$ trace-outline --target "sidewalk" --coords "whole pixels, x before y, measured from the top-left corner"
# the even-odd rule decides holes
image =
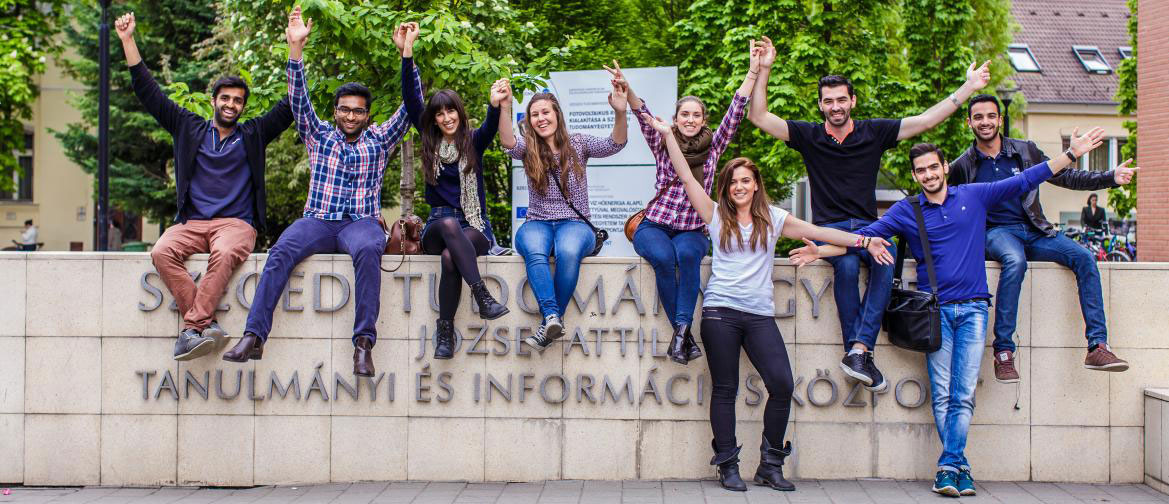
[[[196,488],[122,488],[100,487],[72,488],[13,488],[10,496],[0,496],[0,502],[39,503],[217,503],[332,503],[336,504],[393,503],[433,504],[446,503],[577,503],[581,504],[622,503],[717,504],[744,503],[787,503],[894,504],[922,502],[931,503],[946,502],[950,499],[931,493],[927,481],[860,480],[832,481],[805,480],[796,482],[798,491],[788,493],[752,486],[749,492],[738,493],[722,490],[715,481],[554,481],[540,483],[434,483],[421,482],[363,483],[292,487],[286,486],[243,489]],[[1111,485],[987,482],[978,484],[979,496],[961,498],[961,502],[1043,504],[1098,503],[1169,503],[1169,497],[1143,485]]]

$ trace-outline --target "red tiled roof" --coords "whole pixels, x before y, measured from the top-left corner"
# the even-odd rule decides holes
[[[1124,0],[1014,0],[1011,10],[1014,18],[1021,28],[1014,38],[1014,43],[1028,45],[1041,69],[1041,73],[1017,72],[1013,78],[1018,84],[1029,103],[1115,104],[1117,78],[1115,71],[1121,60],[1118,47],[1131,45],[1126,25],[1130,14]],[[1096,46],[1114,72],[1107,74],[1088,73],[1073,51],[1072,46]]]

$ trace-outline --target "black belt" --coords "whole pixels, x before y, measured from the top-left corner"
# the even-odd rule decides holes
[[[981,297],[977,297],[975,298],[971,298],[960,300],[949,301],[942,304],[963,304],[981,302],[985,302],[989,304],[989,298]]]

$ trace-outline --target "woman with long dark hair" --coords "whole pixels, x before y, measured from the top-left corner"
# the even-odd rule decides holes
[[[758,167],[751,160],[741,157],[727,162],[718,177],[717,202],[711,199],[702,183],[695,178],[678,141],[665,121],[646,116],[646,120],[664,137],[672,164],[694,209],[709,228],[713,249],[711,270],[702,305],[701,333],[713,383],[710,410],[714,456],[710,464],[717,466],[720,484],[730,490],[747,490],[738,470],[739,447],[735,435],[735,401],[739,380],[740,347],[744,350],[764,381],[768,394],[764,412],[760,464],[753,482],[780,490],[793,490],[794,486],[784,478],[782,468],[785,458],[792,452],[790,442],[784,442],[794,384],[789,358],[775,319],[772,278],[775,246],[779,236],[816,240],[848,247],[864,247],[882,263],[893,263],[884,240],[816,226],[789,215],[786,211],[770,205]]]
[[[627,138],[627,103],[624,91],[615,86],[609,97],[615,120],[612,132],[607,138],[576,133],[569,134],[559,101],[552,93],[537,93],[529,102],[522,123],[522,137],[516,138],[511,123],[510,96],[503,100],[499,128],[500,141],[512,158],[523,160],[529,193],[529,201],[526,220],[516,232],[515,248],[524,259],[528,280],[541,311],[543,322],[537,331],[525,341],[542,351],[563,333],[562,317],[578,281],[580,263],[595,247],[595,235],[587,221],[590,216],[586,166],[588,158],[612,156],[624,148]],[[555,275],[551,271],[549,260],[553,255],[556,260]]]
[[[421,160],[425,189],[425,200],[432,207],[421,237],[424,253],[441,256],[441,276],[439,286],[439,316],[436,322],[434,359],[449,359],[453,357],[454,335],[453,320],[457,310],[464,280],[470,286],[481,318],[488,320],[499,318],[510,311],[495,300],[487,289],[476,264],[476,257],[488,254],[491,243],[483,177],[483,155],[496,133],[500,111],[498,103],[510,95],[500,90],[509,85],[505,78],[493,83],[486,117],[479,128],[472,130],[462,99],[455,91],[448,89],[438,90],[424,106],[422,90],[415,79],[405,77],[413,74],[412,42],[416,37],[406,37],[411,30],[418,30],[417,23],[405,23],[395,33],[394,40],[403,54],[403,96],[409,119],[421,136]]]
[[[674,331],[667,353],[671,360],[684,365],[702,355],[690,331],[700,285],[700,265],[710,247],[704,223],[688,200],[680,178],[675,175],[663,137],[643,117],[653,117],[645,102],[633,92],[615,60],[611,70],[615,85],[625,86],[629,102],[656,162],[655,196],[647,206],[644,216],[633,237],[634,250],[649,262],[655,273],[658,296]],[[761,49],[752,40],[749,70],[716,131],[712,131],[706,124],[707,110],[702,100],[694,96],[686,96],[677,101],[669,134],[677,140],[692,174],[708,194],[712,187],[718,160],[731,141],[746,111],[746,106],[759,70]]]

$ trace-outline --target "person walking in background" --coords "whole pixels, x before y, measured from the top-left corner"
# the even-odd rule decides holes
[[[656,161],[655,196],[647,206],[645,214],[633,237],[634,248],[638,255],[646,259],[654,269],[658,295],[674,330],[667,352],[671,360],[684,365],[702,355],[691,333],[692,319],[700,288],[700,265],[710,247],[704,223],[688,199],[681,181],[675,174],[662,135],[644,118],[653,116],[646,103],[638,97],[621,71],[615,60],[613,69],[606,68],[612,73],[615,85],[623,87],[649,147]],[[693,175],[709,194],[712,187],[718,160],[733,138],[743,116],[758,73],[760,49],[752,40],[750,66],[717,130],[712,132],[706,124],[707,106],[696,96],[687,96],[677,101],[670,133],[677,139]]]
[[[265,226],[266,197],[265,186],[265,148],[292,124],[292,115],[287,98],[280,100],[264,115],[242,122],[250,91],[244,80],[235,76],[221,78],[213,84],[210,96],[214,110],[214,119],[207,120],[181,107],[169,99],[152,76],[140,54],[134,38],[136,20],[133,12],[116,19],[115,28],[122,45],[131,76],[131,86],[143,106],[172,137],[174,146],[177,215],[174,224],[166,229],[151,251],[152,261],[165,285],[175,298],[183,324],[175,345],[175,360],[189,360],[223,347],[228,341],[228,334],[215,319],[215,310],[234,271],[254,249],[257,229]],[[210,253],[206,272],[198,286],[184,267],[186,258],[197,253]],[[121,246],[121,232],[119,228],[111,237],[117,236],[116,245]]]
[[[441,275],[439,285],[439,317],[436,322],[435,359],[451,359],[454,351],[454,317],[458,308],[463,280],[470,286],[481,318],[492,321],[506,314],[510,311],[493,298],[482,279],[475,258],[488,254],[491,243],[488,237],[490,225],[487,210],[483,177],[483,155],[496,134],[499,123],[499,101],[510,98],[510,94],[501,90],[510,84],[504,78],[493,84],[486,117],[479,128],[472,130],[462,99],[455,91],[448,89],[439,90],[426,103],[416,74],[413,46],[418,30],[417,23],[405,23],[395,32],[394,41],[401,51],[403,66],[411,69],[402,73],[403,98],[410,121],[421,134],[423,179],[426,183],[425,198],[431,209],[421,236],[424,253],[441,256]]]
[[[695,177],[678,140],[667,123],[647,114],[640,119],[650,125],[663,137],[673,168],[698,216],[708,225],[713,246],[711,270],[702,305],[701,332],[713,383],[710,411],[713,457],[710,464],[717,466],[719,482],[726,489],[737,491],[747,490],[738,470],[738,455],[742,449],[735,437],[735,403],[739,381],[740,347],[744,350],[761,377],[768,392],[764,413],[760,465],[752,481],[779,490],[794,490],[794,486],[783,476],[782,465],[791,452],[791,442],[784,444],[794,385],[789,356],[775,320],[774,295],[772,281],[775,246],[780,236],[821,240],[847,247],[861,247],[871,251],[875,260],[883,264],[891,264],[894,257],[887,251],[887,242],[825,227],[818,227],[789,215],[786,211],[770,205],[758,167],[749,159],[740,157],[727,162],[718,178],[717,203],[708,195],[706,186]]]
[[[501,143],[511,157],[523,161],[529,193],[529,205],[526,220],[516,232],[515,245],[517,251],[524,259],[527,276],[543,318],[541,326],[526,341],[541,352],[563,333],[562,317],[576,287],[581,260],[592,253],[596,245],[595,235],[588,220],[590,215],[586,165],[589,159],[613,156],[625,147],[627,139],[627,102],[624,88],[614,86],[608,100],[614,112],[614,127],[608,138],[576,133],[569,134],[558,98],[550,93],[536,93],[529,102],[521,126],[522,136],[516,137],[511,122],[511,94],[501,101],[499,135]],[[549,259],[554,256],[556,260],[555,276],[551,270]]]
[[[932,491],[954,497],[976,495],[976,489],[969,462],[964,452],[974,408],[975,391],[984,350],[990,295],[986,280],[985,253],[987,214],[1001,202],[1015,199],[1032,190],[1101,144],[1104,130],[1097,127],[1081,137],[1076,129],[1068,151],[1053,160],[1041,162],[1012,177],[991,182],[949,186],[946,180],[950,167],[941,151],[933,144],[917,144],[909,151],[914,177],[922,191],[896,203],[876,222],[859,230],[860,235],[884,238],[900,235],[917,262],[917,279],[930,278],[918,218],[922,220],[932,257],[937,286],[936,296],[940,303],[941,347],[926,355],[933,413],[942,448]],[[843,254],[844,247],[810,245],[792,251],[793,263],[805,264],[818,258]],[[933,290],[929,283],[919,282],[917,288],[927,292]]]
[[[976,91],[986,86],[990,78],[989,61],[980,66],[972,63],[966,73],[966,80],[957,90],[921,114],[901,119],[878,119],[854,120],[850,114],[858,102],[851,80],[839,75],[824,76],[818,83],[819,106],[824,122],[785,120],[768,111],[767,90],[769,73],[776,56],[774,45],[764,36],[760,76],[755,85],[749,118],[756,126],[800,152],[806,165],[810,186],[813,220],[816,224],[848,231],[859,230],[877,220],[876,183],[883,153],[895,147],[898,141],[916,136],[936,126],[960,108],[961,104]],[[851,249],[841,256],[826,258],[834,269],[833,292],[841,328],[845,354],[840,364],[841,370],[873,391],[884,391],[888,385],[875,363],[873,353],[892,284],[893,268],[877,264],[865,250]],[[859,269],[862,262],[870,271],[864,297],[859,294]]]
[[[1125,371],[1129,365],[1114,355],[1107,345],[1107,327],[1099,270],[1091,252],[1060,233],[1046,219],[1040,204],[1039,191],[1038,187],[1019,196],[999,202],[987,211],[986,257],[1002,264],[996,295],[993,348],[995,377],[1000,383],[1017,383],[1021,378],[1014,364],[1015,344],[1013,340],[1017,321],[1019,299],[1028,261],[1052,261],[1069,268],[1075,273],[1088,350],[1084,363],[1087,369],[1109,371]],[[974,182],[990,182],[1007,179],[1019,173],[1021,169],[1048,160],[1034,142],[1006,137],[1000,134],[1002,119],[998,99],[982,93],[969,101],[967,123],[975,137],[971,146],[952,163],[948,183],[956,185]],[[1128,184],[1136,170],[1123,165],[1107,172],[1072,169],[1064,170],[1046,181],[1052,184],[1072,190],[1096,190]]]
[[[386,242],[384,231],[379,223],[381,186],[386,165],[393,150],[409,127],[405,107],[400,105],[391,118],[380,124],[369,124],[372,95],[366,86],[353,82],[343,84],[334,91],[334,123],[325,122],[316,114],[309,93],[302,59],[303,51],[312,27],[312,21],[304,21],[299,6],[290,13],[286,31],[289,53],[287,65],[288,91],[297,132],[307,151],[311,176],[304,214],[284,230],[271,250],[257,285],[254,301],[248,316],[244,335],[234,347],[222,356],[225,361],[240,362],[262,358],[263,348],[272,326],[273,313],[295,265],[313,254],[344,252],[352,257],[355,276],[354,299],[356,303],[352,341],[354,346],[353,373],[358,376],[374,377],[372,350],[377,338],[376,323],[380,308],[381,278],[380,265]],[[418,81],[418,75],[411,61],[403,61],[404,78]],[[416,38],[419,32],[415,29],[407,36]]]
[[[1083,207],[1081,214],[1081,224],[1085,230],[1091,229],[1100,232],[1106,231],[1107,222],[1105,210],[1097,205],[1098,196],[1094,192],[1088,196],[1087,202],[1087,206]]]

